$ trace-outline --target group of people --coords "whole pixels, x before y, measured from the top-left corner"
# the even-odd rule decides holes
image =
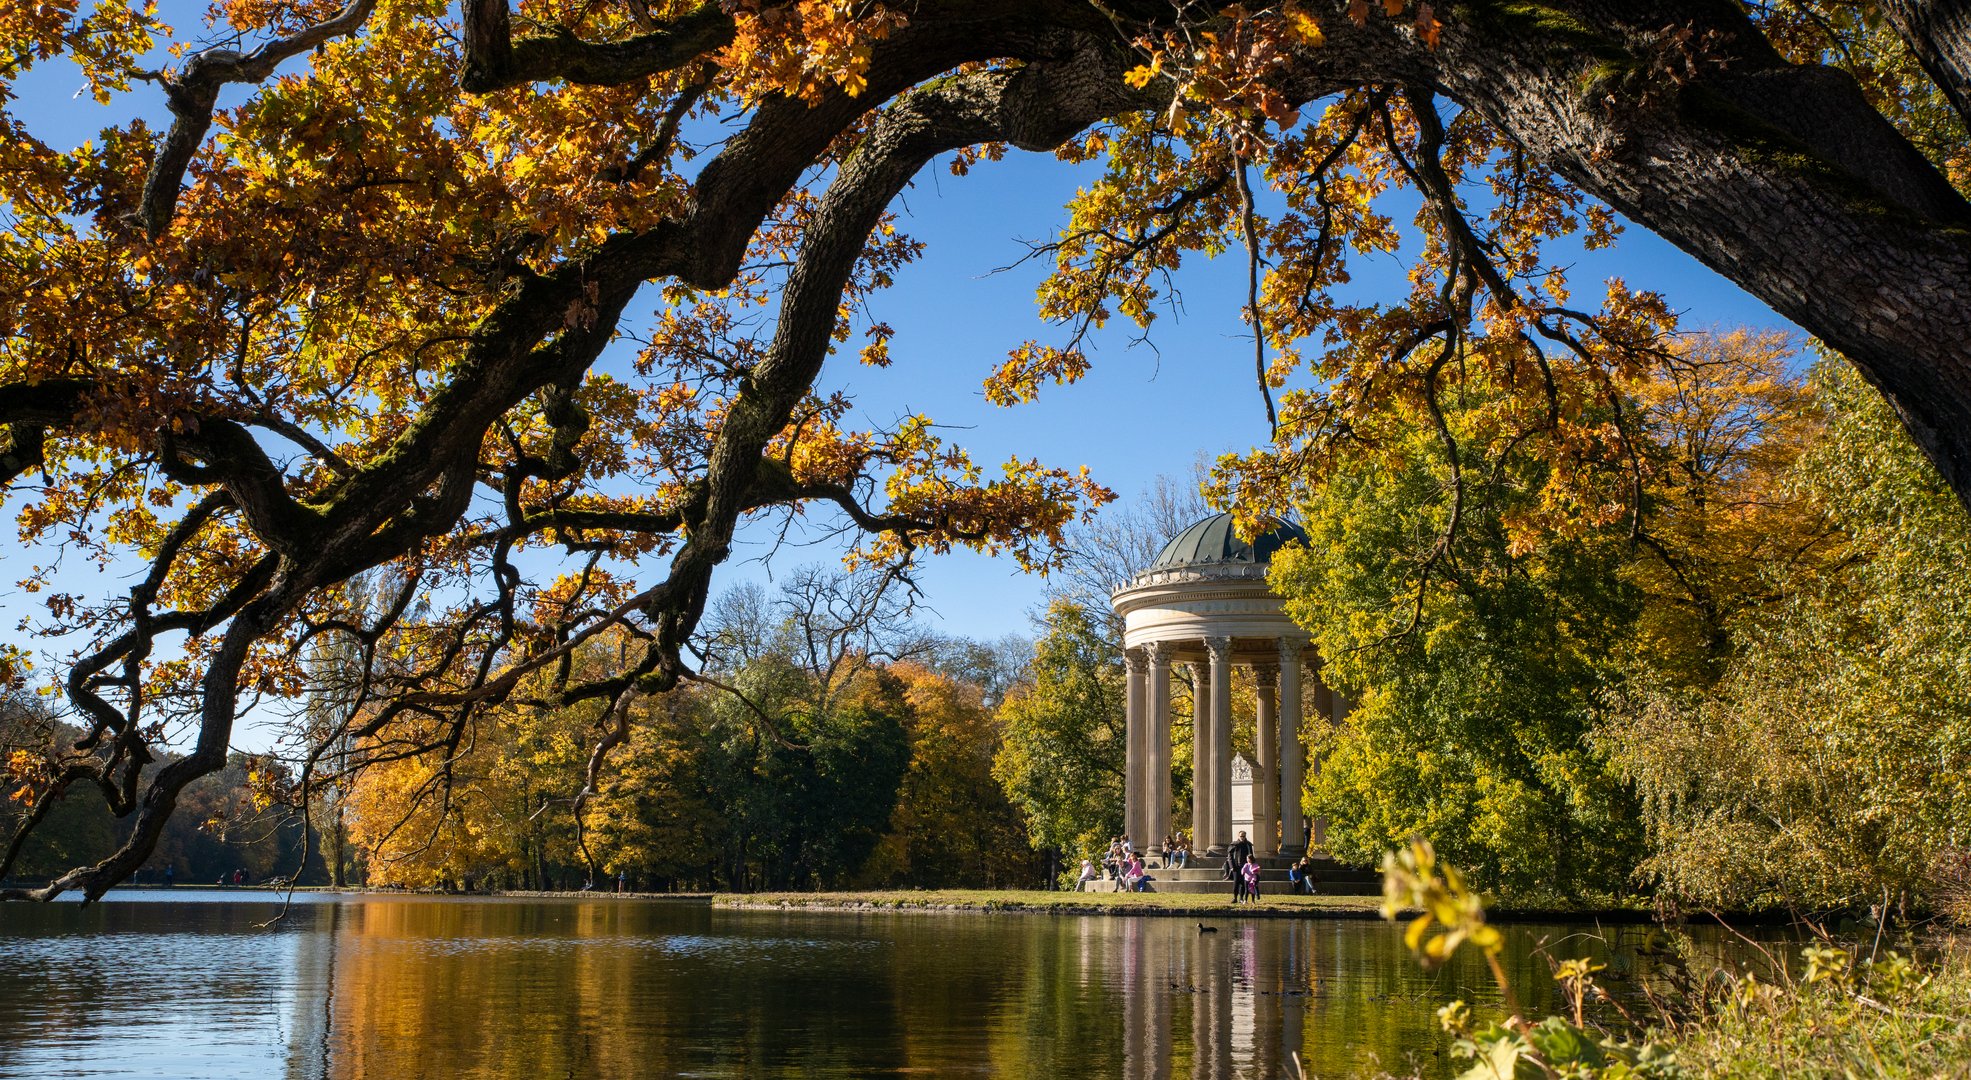
[[[1241,830],[1236,841],[1227,848],[1225,875],[1233,881],[1234,903],[1259,901],[1261,869],[1252,844],[1245,832]],[[1288,869],[1288,892],[1295,895],[1313,895],[1315,891],[1315,879],[1312,860],[1303,856]]]
[[[1114,836],[1098,860],[1084,857],[1075,887],[1079,891],[1093,891],[1104,882],[1110,883],[1112,891],[1149,891],[1149,883],[1155,880],[1148,872],[1145,852],[1138,849],[1129,835]],[[1190,858],[1189,839],[1181,834],[1164,837],[1159,846],[1146,854],[1160,855],[1162,868],[1182,869]]]
[[[1147,871],[1144,855],[1127,835],[1114,836],[1098,860],[1084,857],[1075,886],[1076,891],[1094,891],[1104,882],[1109,882],[1111,891],[1148,892],[1150,882],[1155,880]],[[1227,847],[1224,865],[1224,877],[1233,881],[1233,903],[1254,903],[1259,901],[1262,869],[1253,844],[1245,831],[1240,831],[1235,842]],[[1188,838],[1179,834],[1165,837],[1160,847],[1163,868],[1182,869],[1191,857]],[[1316,891],[1312,860],[1303,856],[1288,871],[1288,892],[1298,895],[1311,895]]]
[[[1151,878],[1142,854],[1127,835],[1113,837],[1101,856],[1099,870],[1093,859],[1084,858],[1076,885],[1077,891],[1095,891],[1095,887],[1104,880],[1112,882],[1112,891],[1147,891]]]
[[[1312,895],[1316,893],[1313,866],[1311,859],[1303,857],[1289,868],[1289,892],[1298,895]]]

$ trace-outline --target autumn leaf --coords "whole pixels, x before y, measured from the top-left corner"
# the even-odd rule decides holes
[[[1417,33],[1427,47],[1434,50],[1438,47],[1443,24],[1435,17],[1431,3],[1419,3],[1414,25]]]
[[[1312,47],[1321,45],[1324,41],[1324,35],[1317,20],[1301,8],[1295,6],[1287,9],[1285,15],[1288,27],[1293,35],[1301,44]]]

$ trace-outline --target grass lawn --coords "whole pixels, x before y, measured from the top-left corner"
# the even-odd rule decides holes
[[[1230,895],[1215,895],[1095,892],[1087,893],[1028,890],[943,889],[925,890],[721,894],[712,899],[715,906],[734,908],[784,908],[791,909],[973,911],[1037,913],[1197,916],[1310,917],[1380,918],[1380,896],[1263,896],[1258,904],[1232,905]]]

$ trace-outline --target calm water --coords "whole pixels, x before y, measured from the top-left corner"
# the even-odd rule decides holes
[[[1219,919],[1220,933],[1199,934],[1195,922],[1179,919],[727,912],[689,904],[594,900],[542,901],[362,897],[301,902],[277,928],[258,928],[276,908],[227,893],[124,892],[99,905],[0,905],[0,1077],[607,1077],[870,1076],[1281,1077],[1288,1051],[1298,1049],[1313,1076],[1342,1077],[1418,1068],[1429,1077],[1453,1073],[1433,1011],[1450,998],[1497,1003],[1481,961],[1424,974],[1403,950],[1397,928],[1378,922]],[[1532,945],[1572,933],[1568,927],[1513,927],[1512,977],[1531,1008],[1551,1001],[1553,985]],[[1589,952],[1587,943],[1568,942],[1561,955]],[[1638,930],[1610,934],[1618,949]]]

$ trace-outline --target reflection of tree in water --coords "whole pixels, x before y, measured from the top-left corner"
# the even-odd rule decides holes
[[[1455,997],[1495,1014],[1499,1003],[1481,959],[1460,956],[1434,973],[1421,972],[1402,947],[1399,927],[1364,921],[1222,919],[1215,933],[1199,933],[1195,920],[915,914],[851,915],[731,912],[695,905],[600,901],[531,903],[375,899],[321,907],[279,946],[294,949],[286,1057],[288,1077],[324,1080],[363,1076],[463,1075],[531,1080],[558,1074],[847,1077],[877,1074],[1123,1077],[1127,1080],[1278,1080],[1298,1051],[1310,1076],[1355,1076],[1379,1069],[1447,1076],[1453,1068],[1433,1011]],[[1508,929],[1507,972],[1532,1012],[1552,1008],[1552,982],[1533,946],[1571,928],[1513,927]],[[1567,955],[1602,951],[1569,940]]]

